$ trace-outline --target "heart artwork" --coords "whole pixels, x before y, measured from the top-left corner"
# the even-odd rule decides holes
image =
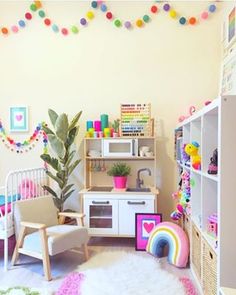
[[[149,233],[150,233],[154,227],[154,223],[150,223],[144,222],[143,227],[144,225],[144,227],[148,234]]]
[[[15,117],[17,121],[21,121],[23,119],[23,115],[19,115],[21,114],[17,115],[15,116],[17,117]]]

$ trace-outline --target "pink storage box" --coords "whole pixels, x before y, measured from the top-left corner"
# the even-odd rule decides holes
[[[216,238],[217,237],[218,229],[218,218],[217,213],[215,213],[211,215],[208,218],[208,234],[209,234],[214,237]]]

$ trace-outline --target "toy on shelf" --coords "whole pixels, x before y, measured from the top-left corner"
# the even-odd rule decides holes
[[[120,120],[118,119],[116,120],[114,120],[112,124],[112,127],[114,131],[113,133],[113,137],[118,137],[119,136],[119,132]]]
[[[112,123],[110,128],[109,125],[109,118],[107,114],[103,114],[100,116],[100,120],[90,121],[92,120],[87,121],[86,124],[86,137],[89,138],[93,138],[112,137],[119,137],[119,126],[120,124],[119,119],[115,120],[114,119],[113,125]]]
[[[188,214],[190,210],[190,199],[191,195],[190,186],[190,173],[186,171],[184,171],[183,173],[182,171],[181,177],[180,186],[178,191],[172,194],[172,196],[173,198],[178,200],[177,203],[175,211],[174,210],[171,214],[171,219],[177,221],[175,220],[179,220],[182,217],[183,213],[187,213]]]
[[[215,213],[213,214],[208,217],[208,221],[207,232],[208,234],[215,238],[217,238],[218,226],[218,218],[217,213]]]
[[[198,152],[199,148],[199,144],[195,141],[194,141],[191,143],[187,144],[185,148],[185,152],[189,155],[191,159],[192,167],[197,170],[201,170],[201,158]]]
[[[181,156],[183,164],[187,166],[190,166],[190,155],[189,155],[185,152],[185,148],[187,144],[183,144],[182,148],[181,149]]]
[[[218,152],[216,148],[213,153],[213,155],[210,159],[210,163],[208,167],[208,174],[217,174],[218,170]]]
[[[134,103],[130,103],[132,104],[121,104],[121,136],[125,137],[131,136],[135,136],[139,137],[144,136],[148,136],[146,137],[152,136],[153,130],[152,126],[151,113],[151,105],[150,103],[146,104]]]
[[[178,120],[180,122],[182,122],[188,118],[193,115],[193,114],[196,110],[195,106],[190,106],[189,111],[189,115],[187,116],[183,116],[185,115],[180,116]]]

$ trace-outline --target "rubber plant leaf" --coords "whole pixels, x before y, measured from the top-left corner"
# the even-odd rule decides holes
[[[49,134],[48,137],[49,142],[53,150],[57,155],[60,158],[64,158],[66,152],[65,147],[62,140],[55,135]]]
[[[59,116],[58,117],[55,124],[55,129],[57,137],[59,138],[65,143],[67,139],[68,129],[69,125],[68,120],[68,116],[64,113]]]
[[[53,126],[55,127],[55,124],[57,120],[58,116],[58,115],[54,110],[50,109],[49,108],[48,112],[50,120]]]

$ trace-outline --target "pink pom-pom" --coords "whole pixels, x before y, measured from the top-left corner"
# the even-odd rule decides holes
[[[207,19],[209,15],[207,11],[203,11],[205,12],[202,12],[201,17],[204,21],[205,20]]]

